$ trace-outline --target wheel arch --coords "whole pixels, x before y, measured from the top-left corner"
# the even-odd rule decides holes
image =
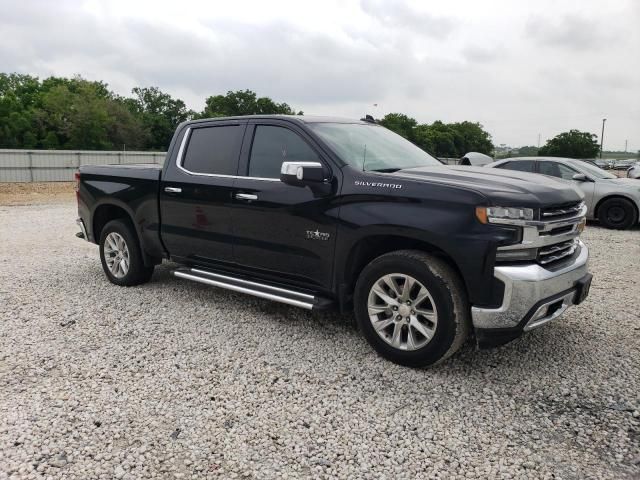
[[[132,226],[136,234],[139,243],[140,238],[130,213],[123,206],[112,203],[102,203],[94,209],[92,217],[92,234],[96,243],[99,243],[102,230],[107,223],[116,219],[122,219]]]
[[[160,263],[160,260],[149,255],[145,251],[142,244],[140,231],[134,221],[133,216],[129,210],[123,205],[117,203],[105,202],[100,204],[94,209],[91,222],[92,234],[95,243],[99,245],[101,233],[107,223],[113,220],[121,219],[127,223],[132,229],[135,235],[142,254],[145,266],[152,266]]]
[[[423,240],[409,236],[393,234],[377,234],[364,237],[355,242],[349,250],[343,272],[340,293],[340,304],[342,311],[351,308],[352,298],[355,284],[362,270],[372,261],[376,258],[387,253],[400,250],[416,250],[426,252],[439,257],[452,267],[462,280],[462,284],[466,287],[463,274],[451,255],[441,248]]]

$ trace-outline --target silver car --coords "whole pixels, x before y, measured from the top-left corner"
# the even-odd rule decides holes
[[[636,179],[640,179],[640,161],[638,161],[627,170],[627,177],[630,178]]]
[[[507,169],[535,173],[556,177],[573,183],[585,194],[585,202],[588,206],[587,219],[598,219],[601,224],[607,228],[622,229],[630,228],[638,223],[640,207],[640,182],[630,178],[619,178],[597,166],[594,162],[566,158],[544,157],[519,157],[503,159],[489,164],[485,167]]]

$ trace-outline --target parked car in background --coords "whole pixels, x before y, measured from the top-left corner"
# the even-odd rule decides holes
[[[630,178],[636,179],[640,179],[640,161],[637,161],[635,164],[630,167],[627,171],[627,177]]]
[[[616,159],[613,168],[617,170],[626,170],[630,167],[635,163],[635,159]]]
[[[619,229],[626,229],[638,224],[640,205],[640,186],[637,181],[627,178],[620,178],[600,168],[592,162],[566,158],[546,157],[519,157],[505,159],[486,165],[487,167],[535,173],[559,178],[575,184],[585,194],[585,202],[588,208],[587,219],[598,219],[602,225],[608,228]]]
[[[606,170],[611,169],[613,168],[615,161],[616,160],[604,159],[596,159],[592,161],[598,166],[598,167]]]
[[[459,165],[474,166],[483,166],[493,162],[495,160],[488,155],[477,152],[468,152],[459,160]]]

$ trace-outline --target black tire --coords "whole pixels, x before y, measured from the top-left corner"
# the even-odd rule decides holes
[[[110,282],[120,286],[133,286],[148,282],[153,274],[154,266],[148,267],[144,265],[143,258],[137,236],[128,222],[118,219],[108,222],[101,231],[99,246],[101,263],[106,276]],[[109,267],[105,255],[105,243],[108,236],[113,233],[119,235],[123,240],[126,245],[128,256],[128,268],[125,274],[120,271],[121,276],[116,276]]]
[[[354,309],[357,322],[366,339],[381,356],[398,364],[411,367],[422,367],[435,364],[451,356],[463,345],[469,334],[470,328],[470,311],[463,282],[455,270],[441,258],[416,250],[402,250],[383,255],[375,259],[363,269],[356,283],[354,298]],[[388,343],[377,333],[370,319],[368,309],[369,293],[376,282],[386,275],[394,273],[411,276],[425,287],[430,294],[437,312],[437,321],[432,338],[422,347],[415,350],[403,350]],[[396,327],[390,324],[391,329]]]
[[[606,228],[623,230],[630,228],[636,224],[638,219],[636,210],[632,202],[623,198],[611,198],[604,201],[598,208],[598,220]]]

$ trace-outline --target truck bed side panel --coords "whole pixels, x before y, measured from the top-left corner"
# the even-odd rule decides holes
[[[97,243],[99,240],[94,233],[96,213],[99,209],[108,206],[120,207],[127,213],[135,226],[144,252],[153,257],[163,257],[165,253],[159,234],[160,222],[158,204],[158,192],[162,167],[158,165],[108,165],[104,166],[80,166],[81,182],[78,202],[80,214],[85,223],[90,241]]]

